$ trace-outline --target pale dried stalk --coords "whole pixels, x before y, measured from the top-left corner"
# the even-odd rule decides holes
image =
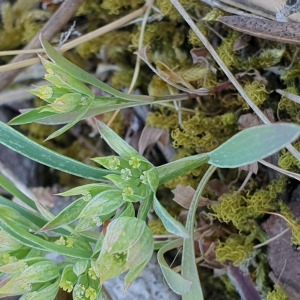
[[[70,19],[74,14],[78,8],[85,0],[65,0],[61,6],[57,10],[43,27],[37,35],[25,46],[24,50],[40,47],[39,35],[42,34],[47,40],[51,40],[61,29]],[[0,74],[0,90],[1,90],[11,83],[18,74],[20,70],[12,70],[4,74]],[[32,58],[36,54],[23,54],[15,57],[12,61],[12,63],[19,63],[25,59]]]
[[[100,28],[71,41],[62,46],[59,50],[60,52],[64,52],[73,48],[81,44],[96,38],[121,27],[143,14],[147,7],[143,5],[143,7],[115,21]],[[11,63],[4,66],[0,66],[0,73],[25,67],[27,67],[40,62],[40,58],[31,58],[33,59],[28,59],[15,63]],[[39,48],[40,49],[22,50],[4,51],[0,52],[0,55],[23,54],[44,52],[44,50]]]

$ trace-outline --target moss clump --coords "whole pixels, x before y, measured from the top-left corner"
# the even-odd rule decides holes
[[[137,8],[143,4],[144,4],[144,1],[142,0],[103,0],[101,6],[104,9],[110,14],[118,15],[124,10],[136,9]]]
[[[266,300],[287,300],[289,299],[288,296],[282,288],[277,284],[274,285],[274,290],[270,292],[268,292]]]
[[[228,193],[223,194],[220,198],[220,203],[214,204],[211,207],[213,212],[212,216],[213,216],[222,222],[231,223],[239,230],[249,231],[249,220],[255,219],[263,214],[267,210],[272,210],[276,207],[275,200],[278,194],[283,191],[285,184],[286,179],[283,177],[278,180],[273,181],[265,188],[258,189],[256,192],[251,195],[250,191],[249,191],[242,195],[242,194],[235,191]]]
[[[286,49],[283,47],[279,48],[264,49],[259,55],[257,55],[251,56],[246,59],[248,60],[241,60],[240,68],[244,70],[249,70],[250,68],[261,69],[269,68],[279,63],[283,57],[285,53]]]
[[[257,81],[253,81],[253,82],[245,84],[244,87],[244,89],[247,94],[257,106],[261,106],[267,100],[268,96],[271,92],[268,92],[265,85],[260,83]],[[243,108],[245,109],[249,109],[249,105],[244,101],[242,101],[242,97],[240,95],[241,101],[242,104],[243,102]]]
[[[236,40],[240,35],[237,31],[231,31],[228,36],[228,37],[224,39],[219,47],[218,46],[217,52],[221,59],[228,68],[230,68],[235,67],[239,65],[239,61],[236,52],[234,52],[234,44]]]
[[[169,95],[174,92],[175,94],[177,91],[178,90],[169,85],[158,76],[156,75],[154,75],[148,86],[148,92],[150,96],[154,96],[157,97],[162,96]],[[150,119],[146,121],[149,122],[150,122],[151,116]],[[157,113],[157,117],[159,118],[159,116]]]
[[[176,188],[176,186],[181,185],[186,186],[190,186],[196,189],[199,183],[200,178],[204,175],[208,168],[208,165],[204,165],[194,170],[189,173],[171,180],[167,181],[164,185],[171,190]],[[202,195],[206,195],[207,191],[207,187],[206,187]]]
[[[298,122],[299,124],[300,105],[284,96],[281,96],[281,98],[278,104],[278,108],[279,112],[286,112],[286,113],[293,122]],[[292,85],[285,90],[285,91],[297,95],[299,94],[298,89],[293,85]]]
[[[150,229],[153,235],[161,235],[168,234],[168,233],[162,223],[161,220],[157,219],[152,219],[148,221],[148,226]]]
[[[40,1],[36,0],[19,0],[14,4],[4,3],[1,7],[2,27],[0,30],[0,50],[9,50],[20,46],[26,43],[32,39],[39,31],[50,16],[49,12],[37,9],[37,6]]]
[[[146,123],[147,125],[160,128],[163,128],[171,130],[177,127],[178,123],[178,116],[173,112],[172,112],[168,109],[160,107],[158,111],[153,112],[149,112],[147,116]],[[160,77],[156,77],[159,82],[158,78]]]
[[[284,149],[280,152],[282,153],[279,158],[278,165],[282,168],[287,170],[298,171],[300,168],[300,162],[289,152],[285,149]],[[300,150],[300,142],[297,142],[294,146],[299,152]]]
[[[255,255],[255,250],[254,252],[253,243],[249,242],[246,236],[238,235],[232,235],[227,238],[225,242],[219,242],[216,247],[215,252],[216,256],[216,260],[224,264],[227,261],[232,261],[235,266],[238,266],[247,262],[251,258]]]
[[[111,32],[100,37],[80,45],[76,49],[80,56],[85,59],[90,58],[94,55],[98,53],[102,50],[105,51],[106,55],[110,62],[115,63],[121,63],[126,64],[128,60],[129,50],[128,52],[129,45],[131,40],[129,31],[117,31],[115,32]]]
[[[299,249],[300,247],[300,225],[296,218],[294,216],[289,208],[281,201],[279,203],[280,208],[280,212],[285,219],[285,220],[290,228],[292,233],[292,237],[293,241],[292,240],[293,245],[298,246]]]
[[[157,0],[157,7],[161,10],[163,14],[173,21],[181,21],[182,19],[181,15],[179,14],[177,10],[172,3],[168,0]],[[188,11],[190,10],[194,11],[197,10],[203,12],[207,10],[208,6],[196,0],[183,0],[179,3]]]
[[[224,142],[236,132],[236,119],[234,113],[228,113],[224,116],[206,117],[200,113],[196,113],[196,115],[185,121],[183,123],[182,129],[178,127],[172,131],[171,135],[173,139],[173,144],[175,148],[182,147],[188,150],[199,148],[198,149],[199,152],[208,152],[216,148]]]

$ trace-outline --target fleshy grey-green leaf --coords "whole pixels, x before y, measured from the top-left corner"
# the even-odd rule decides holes
[[[257,161],[275,153],[296,139],[300,133],[300,126],[294,124],[282,123],[276,123],[278,124],[256,126],[247,129],[237,134],[213,151],[207,154],[210,158],[209,163],[217,167],[226,168],[233,168],[249,164]]]

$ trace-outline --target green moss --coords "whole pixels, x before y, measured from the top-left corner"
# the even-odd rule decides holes
[[[167,181],[164,185],[171,190],[176,188],[176,186],[181,185],[186,186],[190,186],[196,189],[199,183],[200,178],[204,175],[208,168],[208,165],[204,165],[189,173],[171,180]],[[206,187],[202,195],[206,195],[208,191],[208,187]]]
[[[269,300],[287,300],[289,299],[288,296],[282,288],[277,284],[274,285],[274,289],[273,291],[268,293],[266,299]]]
[[[10,50],[18,47],[30,41],[39,31],[50,16],[48,12],[41,10],[37,9],[37,6],[40,1],[36,0],[19,0],[14,4],[4,3],[1,8],[2,23],[2,27],[0,30],[0,50]]]
[[[283,201],[281,201],[279,202],[280,208],[280,212],[284,218],[291,230],[293,239],[292,243],[300,248],[300,225],[296,218],[294,216],[290,209],[287,207]]]
[[[249,220],[255,219],[263,214],[267,210],[273,210],[277,207],[275,201],[278,194],[284,190],[286,179],[283,177],[278,180],[273,181],[265,188],[258,189],[252,195],[249,191],[243,194],[239,193],[235,191],[228,193],[223,194],[220,198],[220,202],[212,205],[211,208],[213,212],[212,216],[218,219],[219,221],[227,223],[231,223],[239,230],[249,230],[248,224]]]
[[[240,65],[243,70],[249,70],[250,68],[261,69],[269,68],[279,63],[283,57],[286,50],[284,47],[280,47],[282,48],[278,48],[266,49],[262,50],[260,54],[259,55],[255,55],[248,57],[246,61],[242,60]]]
[[[173,139],[173,144],[175,148],[182,147],[188,150],[199,148],[198,149],[199,152],[208,152],[216,148],[224,142],[236,132],[236,120],[234,114],[228,113],[224,116],[206,117],[200,113],[196,113],[196,115],[183,122],[182,128],[177,127],[176,129],[172,131],[171,135]]]
[[[158,76],[156,75],[154,75],[148,86],[148,94],[151,96],[156,96],[154,97],[169,95],[172,93],[170,92],[175,92],[176,94],[177,90],[176,89],[169,85]],[[151,120],[151,117],[150,118]]]
[[[278,163],[279,167],[280,167],[287,170],[298,171],[300,168],[300,162],[289,152],[285,149],[283,149],[279,158]],[[300,142],[296,142],[294,146],[299,152],[300,150]]]
[[[128,50],[129,46],[131,40],[129,31],[114,31],[116,32],[111,32],[100,37],[92,40],[83,44],[79,45],[76,49],[80,56],[85,59],[89,58],[98,53],[100,53],[101,50],[105,52],[110,62],[114,63],[122,63],[126,64],[128,61],[128,55],[130,54]]]
[[[103,8],[110,14],[114,14],[116,15],[120,14],[123,10],[134,9],[135,9],[143,5],[145,1],[141,0],[103,0],[101,6]]]
[[[228,37],[224,39],[219,47],[218,46],[217,52],[221,59],[228,68],[231,68],[239,65],[238,57],[235,51],[234,50],[234,45],[236,41],[236,39],[241,35],[236,31],[230,31]]]
[[[257,106],[261,106],[267,100],[268,96],[271,92],[268,92],[265,85],[260,83],[257,81],[253,81],[250,83],[248,83],[244,85],[244,89],[247,94],[251,99]],[[249,105],[244,101],[243,102],[243,108],[245,109],[249,109]],[[242,98],[240,95],[241,101],[242,103]]]
[[[178,21],[182,20],[182,18],[172,3],[168,0],[157,0],[157,4],[156,2],[157,7],[161,10],[163,14],[173,21]],[[188,11],[190,10],[194,11],[197,9],[198,11],[202,11],[202,12],[208,9],[208,6],[205,5],[199,1],[195,0],[183,0],[179,3]]]
[[[300,105],[284,96],[281,96],[281,98],[278,104],[278,108],[279,112],[286,112],[293,122],[299,122]],[[296,95],[299,95],[298,89],[293,85],[292,85],[283,91],[287,92],[292,93]]]
[[[161,128],[169,129],[169,130],[173,129],[177,126],[178,122],[178,116],[173,112],[172,112],[168,109],[161,107],[160,107],[158,111],[153,112],[149,112],[146,119],[146,124],[150,126]],[[159,77],[157,77],[157,81],[159,81]],[[153,89],[156,90],[158,89]],[[154,94],[149,94],[152,95]]]
[[[227,238],[225,242],[219,242],[216,247],[215,252],[216,256],[216,260],[224,264],[227,261],[232,261],[235,266],[238,266],[247,262],[251,258],[255,255],[255,250],[254,252],[253,244],[248,241],[246,236],[238,235],[232,235]]]
[[[168,233],[162,223],[161,220],[157,219],[152,219],[148,221],[148,226],[150,229],[153,235],[159,235],[168,234]]]

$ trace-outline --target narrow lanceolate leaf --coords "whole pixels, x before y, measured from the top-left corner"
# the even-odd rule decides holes
[[[57,114],[57,112],[43,111],[44,107],[40,107],[33,109],[29,109],[25,111],[21,111],[22,113],[11,120],[9,122],[10,126],[11,125],[27,124],[30,123],[35,122],[39,120],[53,116]]]
[[[200,154],[180,159],[163,165],[156,168],[158,172],[159,176],[159,184],[162,184],[169,180],[170,180],[189,172],[200,166],[208,161],[209,157],[206,153],[202,153],[204,154]]]
[[[59,227],[68,224],[72,222],[78,218],[81,212],[88,202],[81,198],[72,203],[63,210],[52,220],[40,229],[40,231],[45,231]]]
[[[104,99],[99,99],[100,97],[96,97],[93,102],[90,108],[82,118],[84,119],[108,112],[114,111],[118,109],[122,109],[142,105],[138,102],[122,100],[118,98],[108,97],[101,97]],[[73,111],[71,112],[63,113],[46,116],[40,114],[35,114],[35,118],[34,122],[38,122],[38,123],[50,125],[56,125],[68,123],[78,116],[78,111]],[[16,122],[19,121],[14,119],[13,125],[22,124],[21,122]],[[144,102],[143,105],[152,104],[152,100],[148,102]]]
[[[0,186],[1,186],[10,193],[15,196],[30,207],[34,209],[36,209],[36,206],[34,201],[22,192],[7,178],[4,175],[0,174]]]
[[[69,257],[84,258],[88,258],[92,255],[88,251],[79,249],[71,248],[63,246],[58,245],[52,242],[47,241],[43,239],[32,233],[30,233],[26,227],[22,226],[14,221],[7,218],[1,214],[0,217],[0,228],[8,234],[12,236],[15,240],[28,247],[44,251],[54,252],[65,255]]]
[[[122,192],[119,190],[111,190],[107,191],[104,191],[97,195],[92,199],[86,205],[81,212],[79,217],[87,218],[91,218],[101,216],[105,216],[117,210],[124,202],[122,195]]]
[[[146,161],[144,157],[142,156],[134,149],[128,144],[111,129],[106,125],[103,122],[96,120],[96,124],[99,131],[104,140],[105,140],[112,149],[122,157],[129,160],[133,157],[136,157],[143,161]]]
[[[7,206],[12,208],[24,217],[32,222],[38,227],[39,227],[43,226],[46,222],[46,220],[44,219],[39,215],[35,213],[34,213],[20,205],[16,204],[16,203],[1,196],[0,197],[0,206],[3,205]]]
[[[282,123],[276,123],[278,124],[256,126],[247,129],[237,134],[213,151],[207,154],[210,158],[209,163],[217,167],[226,168],[234,168],[252,163],[262,159],[275,153],[299,137],[300,133],[300,126],[294,124]]]
[[[77,66],[69,61],[65,58],[51,46],[47,40],[40,36],[40,40],[43,47],[46,53],[51,60],[59,67],[65,72],[77,79],[85,82],[95,86],[108,93],[115,96],[126,100],[130,100],[142,102],[145,100],[149,100],[153,98],[146,96],[135,96],[126,94],[118,91],[111,87]]]
[[[45,106],[44,106],[33,109],[27,109],[21,110],[21,114],[9,121],[9,125],[15,125],[26,124],[30,123],[35,122],[45,123],[51,125],[56,125],[68,123],[75,119],[80,113],[79,111],[65,112],[54,112],[45,110]],[[93,102],[91,106],[82,119],[118,109],[118,108],[131,107],[130,102],[125,102],[119,98],[105,97],[96,97]]]
[[[73,120],[61,128],[50,135],[48,136],[46,140],[49,140],[58,136],[62,134],[68,130],[81,120],[86,113],[89,109],[91,105],[91,101],[87,106],[82,108],[78,110],[78,116]]]
[[[50,284],[45,284],[41,286],[38,290],[31,292],[27,293],[20,298],[19,300],[42,300],[46,299],[48,300],[52,300],[56,299],[56,295],[57,295],[59,289],[59,285],[60,279],[59,279],[49,285]]]
[[[186,228],[179,222],[172,217],[168,212],[160,203],[154,195],[153,200],[153,207],[156,213],[162,222],[164,226],[167,230],[169,232],[183,238],[188,238],[189,234]]]
[[[0,143],[3,144],[14,151],[19,153],[31,159],[40,163],[61,171],[75,175],[81,177],[96,180],[102,180],[104,176],[110,174],[111,171],[93,167],[77,161],[57,153],[42,146],[32,141],[17,131],[0,121]]]
[[[188,292],[191,286],[192,282],[189,281],[185,279],[179,274],[172,270],[167,263],[164,258],[164,255],[166,252],[178,247],[182,246],[182,241],[181,239],[177,239],[161,247],[157,254],[158,262],[162,271],[164,277],[167,283],[172,290],[176,293],[180,295],[182,295]]]

